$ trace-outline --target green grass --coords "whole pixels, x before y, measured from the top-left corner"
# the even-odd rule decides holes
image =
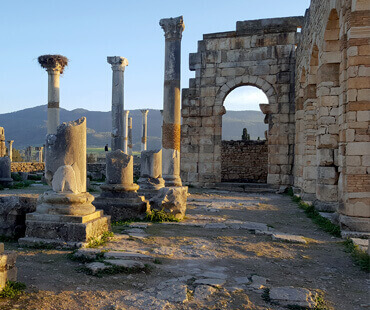
[[[370,256],[359,248],[358,245],[354,244],[352,240],[348,239],[343,242],[343,243],[345,247],[345,252],[350,253],[356,265],[357,265],[363,270],[367,272],[370,272]]]
[[[89,240],[88,245],[85,247],[90,248],[97,248],[97,247],[105,245],[107,243],[113,238],[114,234],[113,232],[104,232],[101,237],[97,238],[92,238],[94,239]]]
[[[86,255],[75,256],[74,254],[75,254],[77,250],[75,250],[72,252],[67,254],[67,258],[71,259],[70,260],[82,263],[101,262],[102,262],[104,258],[104,253],[107,251],[101,251],[101,252],[96,254],[95,257],[86,256]]]
[[[164,209],[160,210],[155,210],[155,209],[148,213],[147,212],[146,220],[152,222],[158,223],[167,222],[179,222],[180,220],[176,218],[173,214],[165,212]]]
[[[313,206],[303,202],[301,198],[297,196],[293,195],[293,191],[289,188],[288,193],[291,197],[292,195],[292,200],[297,203],[300,208],[303,209],[308,218],[309,218],[317,225],[326,232],[327,232],[336,237],[341,237],[341,233],[340,228],[338,225],[334,224],[329,220],[321,216],[319,212]]]
[[[12,184],[14,185],[9,186],[9,189],[20,189],[29,187],[30,185],[34,183],[34,181],[23,181],[21,182],[16,182]]]
[[[26,289],[26,285],[24,283],[11,281],[7,281],[6,284],[6,285],[2,291],[0,293],[0,298],[13,298],[22,293],[22,291]]]
[[[124,273],[125,274],[131,274],[140,273],[145,272],[143,273],[149,274],[153,269],[153,267],[148,264],[144,264],[144,268],[138,267],[126,268],[128,267],[117,266],[106,263],[105,264],[109,267],[107,268],[94,273],[88,268],[86,267],[80,267],[76,269],[79,273],[80,272],[84,273],[88,275],[92,275],[98,277],[102,277],[108,275],[112,275]]]

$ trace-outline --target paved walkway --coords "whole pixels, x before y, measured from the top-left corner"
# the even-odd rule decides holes
[[[341,240],[325,233],[313,224],[289,197],[283,195],[234,193],[223,191],[199,191],[192,189],[192,194],[189,198],[187,217],[183,222],[158,224],[144,223],[133,223],[128,227],[114,227],[115,239],[102,248],[77,252],[92,256],[105,250],[105,260],[114,265],[143,267],[147,263],[155,268],[149,273],[141,272],[133,274],[117,274],[98,277],[75,271],[77,267],[90,268],[93,272],[105,265],[90,265],[69,260],[64,251],[50,250],[30,250],[20,249],[17,264],[19,271],[19,280],[27,284],[29,293],[17,300],[2,306],[6,309],[146,309],[286,309],[287,305],[315,306],[315,296],[320,296],[332,306],[323,309],[352,310],[370,309],[368,275],[355,266],[349,254],[345,253]],[[7,244],[8,249],[17,245]]]

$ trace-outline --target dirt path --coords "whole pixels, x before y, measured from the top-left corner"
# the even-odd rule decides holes
[[[15,300],[0,301],[0,309],[58,310],[93,309],[287,309],[282,306],[266,302],[267,287],[271,292],[276,288],[290,286],[297,288],[306,288],[312,292],[319,290],[335,310],[360,310],[369,309],[370,300],[368,295],[370,282],[367,274],[359,269],[344,250],[341,240],[325,233],[315,226],[288,196],[271,194],[259,195],[211,191],[204,191],[190,195],[186,221],[179,223],[148,224],[147,229],[140,224],[129,227],[115,227],[115,239],[100,250],[137,252],[150,256],[149,264],[155,268],[150,273],[120,274],[106,275],[100,278],[75,270],[86,265],[70,260],[66,255],[70,252],[54,250],[30,250],[18,248],[16,244],[7,243],[5,248],[17,250],[19,254],[17,265],[19,273],[18,280],[27,284],[27,293]],[[301,237],[299,244],[274,239],[272,234],[277,232]]]

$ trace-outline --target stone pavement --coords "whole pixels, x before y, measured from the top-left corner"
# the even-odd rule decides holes
[[[43,251],[31,254],[19,248],[18,262],[19,280],[39,291],[21,297],[15,305],[21,307],[27,303],[27,309],[181,309],[284,309],[288,306],[298,306],[314,308],[319,295],[331,306],[323,309],[352,310],[368,309],[370,302],[368,292],[370,282],[366,273],[355,266],[349,254],[345,253],[341,240],[325,233],[315,226],[288,196],[269,194],[232,193],[225,191],[191,189],[192,193],[189,197],[187,217],[180,223],[132,223],[128,226],[114,226],[115,236],[110,243],[97,249],[80,249],[75,255],[95,256],[103,251],[103,260],[93,263],[81,263],[70,261],[56,252]],[[93,272],[110,265],[143,268],[149,264],[154,269],[149,273],[103,275],[101,278],[76,272],[76,268],[87,267]],[[58,264],[49,262],[53,254]],[[37,268],[37,276],[29,269]],[[38,308],[41,299],[43,303],[43,308]]]

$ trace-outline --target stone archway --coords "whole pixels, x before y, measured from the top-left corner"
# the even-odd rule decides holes
[[[269,105],[263,107],[270,125],[268,150],[269,154],[268,173],[268,183],[276,186],[292,184],[292,172],[294,149],[294,112],[294,87],[295,49],[297,34],[297,28],[302,26],[302,17],[297,17],[276,19],[237,22],[237,31],[204,35],[203,40],[198,43],[198,52],[190,55],[190,69],[196,72],[194,79],[190,79],[188,89],[183,89],[182,104],[182,110],[181,177],[185,183],[201,186],[214,184],[221,181],[221,150],[222,116],[225,112],[223,101],[229,92],[239,86],[246,85],[254,86],[264,91],[269,100]]]

